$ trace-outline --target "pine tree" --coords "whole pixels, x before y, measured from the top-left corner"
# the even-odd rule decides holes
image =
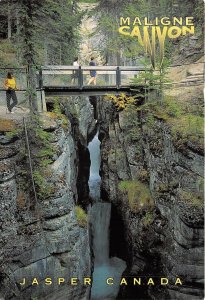
[[[36,82],[36,64],[37,66],[36,56],[37,56],[35,44],[36,44],[36,33],[38,30],[40,17],[42,13],[45,4],[45,0],[19,0],[18,2],[14,1],[18,9],[19,19],[19,30],[21,34],[20,42],[20,46],[22,51],[22,60],[24,64],[28,66],[28,75],[29,93],[28,93],[30,109],[33,112],[37,111]]]
[[[1,10],[7,17],[7,26],[8,30],[7,37],[12,38],[12,42],[18,50],[17,52],[18,64],[28,66],[29,100],[31,110],[35,111],[37,110],[36,99],[36,66],[44,64],[70,64],[78,50],[79,38],[79,27],[82,17],[82,13],[78,10],[77,0],[64,0],[60,1],[52,0],[1,0],[0,5]]]

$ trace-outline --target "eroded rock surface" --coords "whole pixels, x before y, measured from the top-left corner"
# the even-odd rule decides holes
[[[48,167],[46,178],[46,184],[52,188],[52,193],[43,199],[37,195],[37,204],[33,196],[28,160],[28,154],[25,147],[25,137],[22,124],[20,126],[21,132],[15,139],[7,137],[3,131],[1,135],[1,155],[0,166],[1,170],[0,181],[0,239],[1,243],[0,258],[0,296],[4,299],[17,299],[21,300],[34,299],[63,299],[89,299],[90,287],[82,284],[82,277],[91,277],[91,261],[88,228],[80,227],[76,219],[75,206],[78,200],[77,189],[78,168],[77,149],[74,133],[68,120],[66,126],[62,126],[62,122],[48,115],[41,117],[43,122],[41,127],[52,135],[52,147],[56,150],[53,161]],[[93,120],[93,113],[89,100],[79,100],[80,107],[75,116],[77,123],[77,130],[82,142],[87,146],[87,137],[89,133],[89,127]],[[77,277],[81,283],[76,286],[70,284],[71,277]],[[44,280],[48,277],[52,279],[52,284],[46,286]],[[58,277],[65,278],[65,284],[58,285]],[[37,277],[38,284],[32,286],[32,280]],[[19,285],[26,278],[26,285]],[[70,119],[74,118],[74,114],[70,112]],[[32,150],[32,144],[30,139],[30,145]],[[24,173],[26,168],[26,176]]]
[[[119,235],[123,235],[125,252],[119,250],[122,245],[117,244],[117,228],[111,236],[111,250],[128,262],[128,267],[124,274],[129,276],[162,277],[169,278],[169,285],[150,287],[133,287],[133,285],[122,287],[119,298],[134,299],[136,294],[142,299],[199,299],[203,299],[203,203],[191,203],[181,196],[179,191],[183,190],[196,194],[200,192],[200,183],[203,179],[203,155],[191,148],[182,151],[175,146],[169,129],[165,122],[156,119],[150,128],[139,112],[139,118],[136,122],[136,131],[129,131],[129,124],[130,120],[125,111],[117,114],[111,103],[102,100],[99,104],[102,122],[100,134],[102,142],[102,184],[103,194],[113,204],[113,208],[121,219],[123,224]],[[154,202],[153,207],[148,210],[141,208],[134,212],[130,206],[127,193],[119,189],[119,182],[140,180],[143,182],[149,186]],[[183,285],[173,285],[176,277],[182,278]],[[135,198],[140,198],[140,193]]]

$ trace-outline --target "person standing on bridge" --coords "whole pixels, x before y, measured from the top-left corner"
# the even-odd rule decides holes
[[[76,80],[78,80],[79,71],[78,70],[74,70],[72,76],[72,78],[71,83],[74,84],[75,84]],[[79,69],[78,57],[76,57],[73,63],[74,68],[75,67],[78,67]]]
[[[91,78],[89,79],[88,84],[89,86],[92,82],[95,86],[96,84],[96,77],[97,73],[96,70],[90,70],[90,74]],[[89,64],[91,66],[96,66],[96,64],[94,60],[94,57],[91,57],[91,60]]]
[[[4,82],[4,87],[6,90],[6,97],[8,113],[15,113],[11,110],[17,105],[18,102],[15,90],[17,89],[16,82],[15,78],[14,77],[12,72],[8,72],[6,80]],[[13,102],[11,104],[11,100],[12,98]]]

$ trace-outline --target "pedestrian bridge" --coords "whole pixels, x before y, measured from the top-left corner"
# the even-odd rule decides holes
[[[37,90],[43,90],[46,95],[54,95],[76,93],[89,93],[94,94],[99,93],[103,94],[115,91],[129,91],[132,85],[132,79],[136,78],[140,72],[145,71],[144,67],[136,66],[81,66],[77,67],[73,66],[58,66],[55,65],[51,66],[43,66],[36,71],[37,81]],[[20,91],[26,91],[28,87],[27,76],[27,68],[11,68],[0,68],[0,77],[2,84],[0,88],[3,92],[3,82],[6,76],[7,72],[12,71],[16,79],[19,92]],[[96,85],[87,85],[90,78],[90,71],[96,70],[97,74],[96,81],[97,81]]]
[[[129,94],[133,93],[136,86],[132,84],[132,79],[138,77],[139,73],[145,71],[145,68],[138,66],[81,66],[77,67],[73,66],[58,66],[54,65],[52,66],[43,66],[36,71],[36,80],[37,100],[39,108],[44,110],[46,106],[46,97],[53,96],[83,95],[93,96],[111,94],[118,94],[122,92]],[[27,68],[21,67],[17,68],[9,67],[0,68],[0,79],[1,83],[0,90],[0,95],[4,102],[5,100],[3,83],[8,71],[13,73],[16,80],[18,89],[17,93],[17,97],[23,99],[27,97],[25,92],[29,89],[27,78],[28,72]],[[93,69],[97,72],[96,85],[87,85],[90,78],[90,73]],[[141,83],[137,88],[144,88],[145,83]]]
[[[79,94],[99,95],[106,94],[115,92],[129,92],[131,89],[131,80],[137,77],[140,72],[145,71],[145,69],[140,67],[126,66],[82,66],[78,67],[70,66],[43,66],[38,73],[38,85],[39,89],[44,90],[46,95],[56,95]],[[90,77],[90,71],[95,70],[97,73],[96,81],[96,85],[87,85]]]

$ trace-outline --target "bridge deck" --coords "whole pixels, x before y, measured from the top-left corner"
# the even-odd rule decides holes
[[[127,93],[132,94],[137,87],[137,89],[141,89],[144,87],[142,86],[124,86],[116,87],[115,85],[105,86],[101,86],[95,85],[97,86],[84,86],[80,87],[76,86],[61,86],[63,87],[57,86],[44,86],[43,89],[45,91],[45,95],[47,96],[68,95],[87,94],[85,95],[102,95],[111,94],[115,93],[116,94],[124,92]]]

